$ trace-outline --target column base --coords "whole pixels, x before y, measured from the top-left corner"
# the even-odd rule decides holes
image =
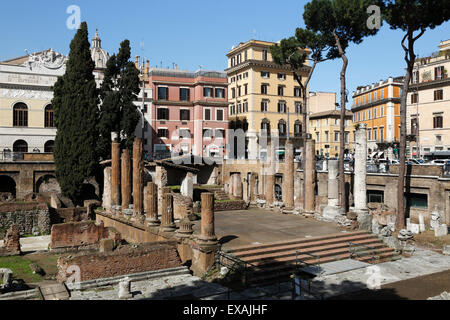
[[[345,211],[343,208],[335,206],[326,206],[323,210],[322,215],[324,218],[333,220],[338,217],[341,216],[345,216]]]
[[[160,227],[160,229],[164,232],[175,232],[176,230],[176,226],[174,223],[173,225],[163,226]]]
[[[158,220],[150,220],[148,224],[146,225],[149,226],[160,226],[161,222]]]

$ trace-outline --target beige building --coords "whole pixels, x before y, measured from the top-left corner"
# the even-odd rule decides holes
[[[407,105],[407,127],[408,134],[415,136],[416,142],[411,142],[407,151],[407,156],[418,157],[422,157],[428,153],[438,151],[450,151],[450,79],[447,72],[450,68],[450,40],[440,42],[439,51],[428,57],[417,59],[415,65],[413,76],[408,94]]]
[[[246,143],[246,155],[250,160],[265,156],[267,150],[258,146],[258,137],[265,129],[273,137],[279,137],[281,151],[287,138],[292,138],[297,154],[300,152],[301,144],[302,118],[301,114],[302,108],[302,95],[301,90],[289,67],[277,65],[272,59],[270,48],[275,43],[263,41],[252,40],[240,44],[227,53],[228,66],[226,70],[228,78],[228,94],[230,129],[243,129],[246,133],[245,137]],[[301,71],[305,78],[309,67],[304,67]]]
[[[309,104],[311,112],[309,112],[309,123],[308,130],[312,137],[316,142],[316,155],[328,158],[338,158],[340,151],[340,109],[337,109],[336,104],[336,93],[318,92],[313,93],[310,93]],[[352,121],[353,113],[347,110],[345,118],[345,155],[354,153],[354,144],[353,146],[355,130]]]

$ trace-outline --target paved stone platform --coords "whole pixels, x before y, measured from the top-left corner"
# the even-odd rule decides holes
[[[312,218],[304,218],[303,216],[291,214],[281,214],[276,212],[258,208],[250,208],[249,210],[241,211],[224,211],[215,213],[215,228],[217,237],[222,244],[224,248],[244,245],[269,243],[284,240],[296,239],[306,237],[324,236],[333,233],[338,233],[346,229],[337,225],[316,220]],[[196,232],[200,232],[200,222],[196,221],[194,228]]]

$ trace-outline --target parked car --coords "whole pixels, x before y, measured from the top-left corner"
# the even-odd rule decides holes
[[[408,159],[407,162],[408,165],[421,165],[423,164],[419,161],[417,160],[419,159]]]
[[[446,164],[446,163],[450,161],[450,159],[437,159],[433,160],[429,163],[432,165],[442,165],[442,166]]]

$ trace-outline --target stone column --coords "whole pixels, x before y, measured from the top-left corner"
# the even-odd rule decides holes
[[[202,208],[201,215],[201,234],[199,237],[200,242],[214,243],[218,240],[215,234],[214,217],[214,193],[201,193],[201,204]]]
[[[294,166],[294,147],[291,141],[287,141],[285,151],[285,170],[283,178],[283,193],[285,196],[285,209],[289,211],[294,210],[294,179],[295,175]]]
[[[102,204],[103,208],[107,211],[111,211],[111,167],[107,167],[105,168],[104,169],[104,181],[103,200]]]
[[[275,160],[274,150],[272,144],[268,144],[267,149],[267,160],[265,176],[266,180],[266,191],[265,189],[266,197],[266,207],[267,207],[271,206],[274,202],[275,184],[275,167],[274,158]]]
[[[146,198],[147,204],[147,218],[150,220],[149,225],[153,226],[161,224],[160,223],[158,217],[158,188],[156,184],[150,181],[147,185],[147,194]]]
[[[112,144],[112,161],[111,184],[111,202],[112,206],[117,206],[121,205],[120,198],[120,170],[120,143],[115,140]]]
[[[345,213],[343,209],[339,207],[339,183],[338,179],[339,169],[339,160],[328,160],[328,205],[324,208],[323,213],[323,217],[330,219],[334,219],[339,216]]]
[[[139,217],[144,214],[143,203],[143,167],[142,154],[143,150],[142,139],[136,137],[133,147],[133,211],[135,216]]]
[[[189,197],[192,201],[193,199],[193,175],[191,172],[187,172],[185,177],[182,182],[181,187],[180,193],[184,196]]]
[[[161,205],[162,210],[161,225],[161,230],[165,232],[173,232],[176,230],[176,226],[174,222],[173,203],[173,198],[172,194],[168,193],[164,193],[162,199],[162,207]]]
[[[122,209],[128,209],[130,204],[131,192],[131,169],[130,156],[129,151],[125,149],[125,150],[122,151],[121,164],[121,180],[122,202]]]
[[[250,192],[249,196],[249,200],[251,203],[255,202],[258,191],[257,192],[256,186],[257,174],[253,172],[250,175],[249,188],[249,192]]]
[[[159,165],[157,165],[155,171],[155,182],[158,186],[158,203],[162,203],[163,188],[167,186],[168,180],[168,176],[167,171],[163,166]],[[158,214],[162,216],[162,213],[161,206],[158,206]]]
[[[305,206],[304,211],[307,213],[315,213],[315,141],[310,139],[306,140],[305,152],[306,160],[304,169],[305,189]]]
[[[355,153],[354,174],[354,203],[355,211],[363,211],[367,212],[367,201],[366,174],[367,148],[367,144],[366,125],[361,123],[359,127],[356,131]]]

